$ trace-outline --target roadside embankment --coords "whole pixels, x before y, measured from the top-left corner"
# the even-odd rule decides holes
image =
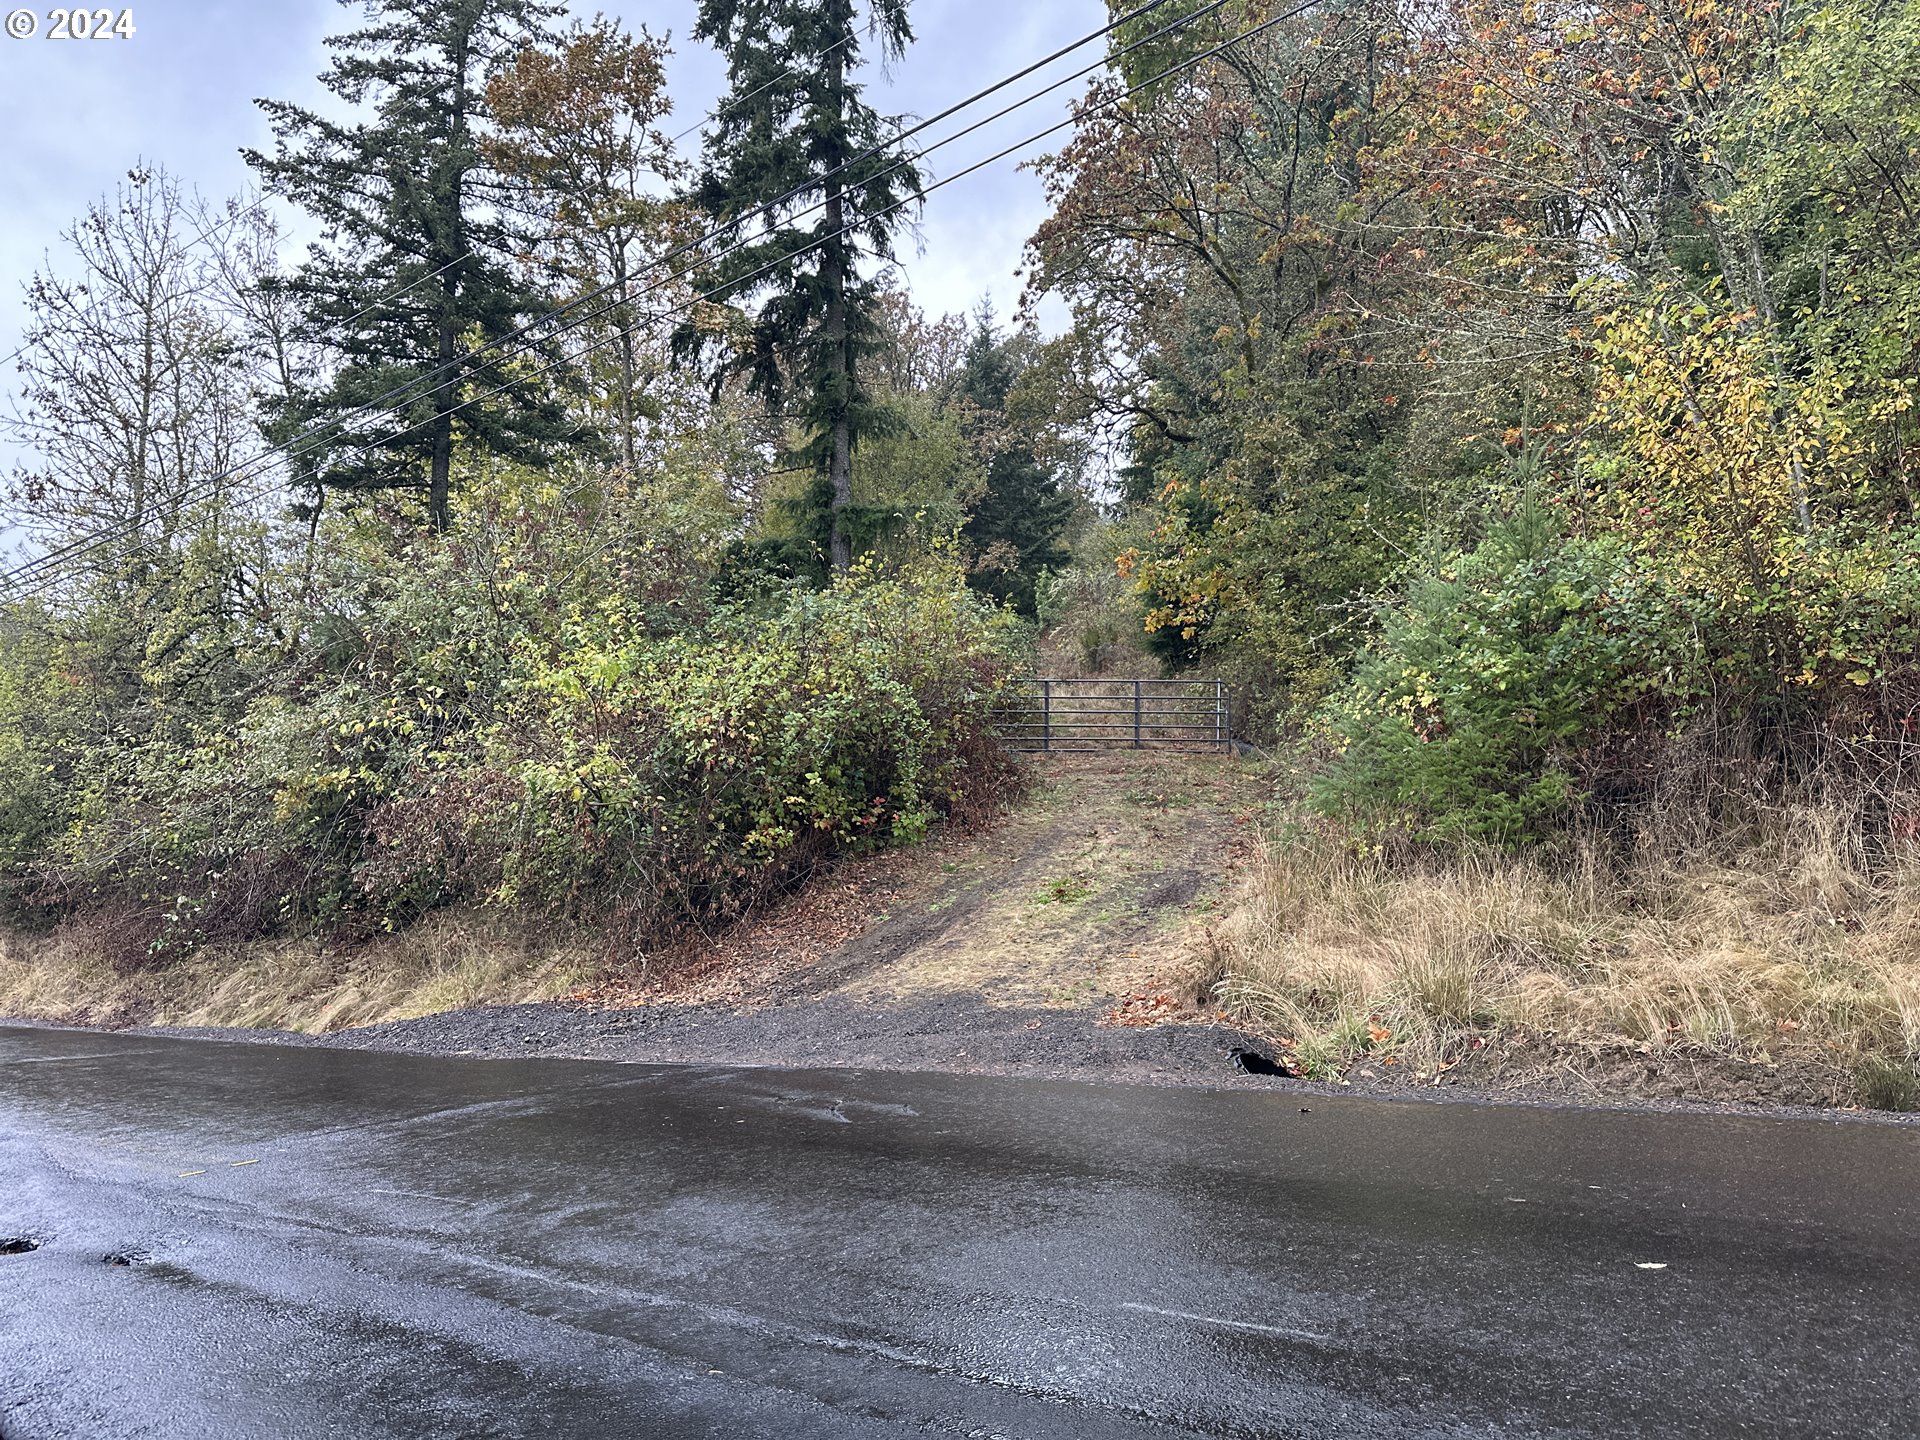
[[[1604,864],[1591,854],[1550,861],[1484,852],[1393,861],[1306,831],[1269,844],[1249,867],[1221,939],[1223,991],[1233,1014],[1276,1037],[1303,1071],[1416,1085],[1463,1084],[1494,1089],[1547,1087],[1573,1095],[1920,1110],[1920,875],[1862,865],[1843,842],[1844,829],[1809,811],[1781,817],[1765,837],[1734,857]]]
[[[1489,854],[1393,863],[1294,824],[1290,783],[1272,767],[1209,757],[1125,753],[1045,760],[1019,803],[996,820],[825,871],[728,931],[641,956],[609,956],[605,938],[454,911],[359,947],[304,941],[210,950],[170,966],[122,973],[88,958],[83,935],[0,943],[0,1013],[87,1024],[205,1030],[258,1026],[281,1040],[431,1052],[997,1073],[1196,1084],[1288,1084],[1358,1093],[1472,1096],[1558,1103],[1704,1104],[1900,1111],[1920,1107],[1920,915],[1910,886],[1871,881],[1804,816],[1798,834],[1734,865],[1679,867],[1639,874]],[[1272,1056],[1300,1081],[1244,1076],[1230,1058],[1236,1048]]]

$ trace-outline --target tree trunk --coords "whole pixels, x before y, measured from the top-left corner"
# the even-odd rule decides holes
[[[444,533],[450,528],[450,474],[453,445],[453,417],[456,406],[459,376],[456,361],[458,291],[465,260],[463,244],[464,162],[456,162],[448,173],[439,197],[439,245],[432,258],[441,270],[442,303],[438,320],[437,363],[440,382],[436,390],[428,505],[429,522],[435,532]],[[456,156],[468,151],[466,128],[468,103],[469,31],[457,33],[451,55],[454,86],[450,146]]]
[[[455,338],[452,315],[446,312],[454,301],[449,292],[438,325],[438,347],[437,354],[441,383],[436,393],[429,491],[429,522],[436,532],[445,533],[450,527],[450,474],[453,422],[452,408]]]
[[[852,251],[843,233],[845,218],[844,184],[837,175],[827,181],[825,200],[826,239],[823,245],[823,275],[827,292],[824,334],[830,383],[831,453],[829,459],[829,477],[832,488],[831,564],[835,573],[846,573],[852,566],[852,542],[845,525],[845,513],[851,502],[851,431],[849,413],[853,378],[846,295],[851,276]],[[842,120],[846,110],[845,46],[838,46],[828,60],[827,90]]]
[[[131,540],[136,575],[144,575],[146,567],[140,556],[146,539],[148,484],[151,464],[150,451],[153,435],[154,394],[158,387],[156,329],[159,323],[159,309],[150,280],[143,295],[141,316],[142,348],[139,376],[139,410],[131,469]]]
[[[624,468],[630,480],[637,474],[635,394],[635,342],[633,332],[634,323],[630,301],[625,239],[617,239],[614,245],[614,283],[619,302],[615,310],[615,318],[620,375],[619,417],[621,428],[621,455]]]

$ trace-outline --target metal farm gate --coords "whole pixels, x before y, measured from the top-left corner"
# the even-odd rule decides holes
[[[1010,748],[1021,751],[1090,752],[1121,748],[1225,751],[1231,748],[1230,692],[1224,681],[1210,680],[1106,679],[1036,678],[1015,683],[994,713],[998,731]]]

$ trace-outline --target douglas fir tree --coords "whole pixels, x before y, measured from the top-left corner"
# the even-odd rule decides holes
[[[443,531],[450,522],[449,478],[457,441],[512,458],[538,460],[567,430],[565,412],[546,387],[508,360],[520,346],[477,348],[511,334],[547,307],[548,300],[516,278],[511,259],[526,247],[505,219],[479,143],[488,125],[487,78],[527,47],[543,40],[562,7],[539,0],[379,0],[371,25],[327,41],[336,58],[321,80],[343,101],[372,108],[369,118],[345,125],[284,101],[261,101],[279,140],[274,154],[244,153],[267,187],[309,211],[324,229],[307,262],[286,284],[302,302],[312,332],[338,356],[330,374],[279,417],[284,430],[346,417],[371,405],[395,410],[391,417],[352,425],[311,472],[317,486],[357,490],[425,488],[430,522]]]
[[[883,54],[898,55],[911,40],[904,0],[874,0],[866,27],[857,26],[854,0],[702,0],[695,34],[718,45],[728,58],[731,89],[707,135],[706,164],[693,196],[728,241],[703,287],[716,299],[748,307],[748,342],[730,354],[721,375],[741,375],[772,410],[786,413],[804,437],[791,458],[816,474],[808,523],[838,572],[848,568],[868,518],[851,501],[851,457],[863,438],[885,432],[889,420],[861,382],[861,362],[878,348],[877,293],[861,260],[891,258],[891,238],[921,186],[918,172],[883,143],[892,133],[855,84],[862,28],[875,38]]]

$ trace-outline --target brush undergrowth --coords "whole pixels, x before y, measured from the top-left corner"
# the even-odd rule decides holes
[[[1868,856],[1838,811],[1801,808],[1779,810],[1738,849],[1721,857],[1647,853],[1622,864],[1591,844],[1552,859],[1478,849],[1396,856],[1371,853],[1320,830],[1298,828],[1267,842],[1238,911],[1221,931],[1221,993],[1231,1011],[1286,1036],[1309,1072],[1336,1074],[1366,1056],[1431,1074],[1518,1032],[1569,1047],[1765,1059],[1808,1056],[1846,1075],[1859,1102],[1880,1109],[1920,1108],[1920,855]]]

